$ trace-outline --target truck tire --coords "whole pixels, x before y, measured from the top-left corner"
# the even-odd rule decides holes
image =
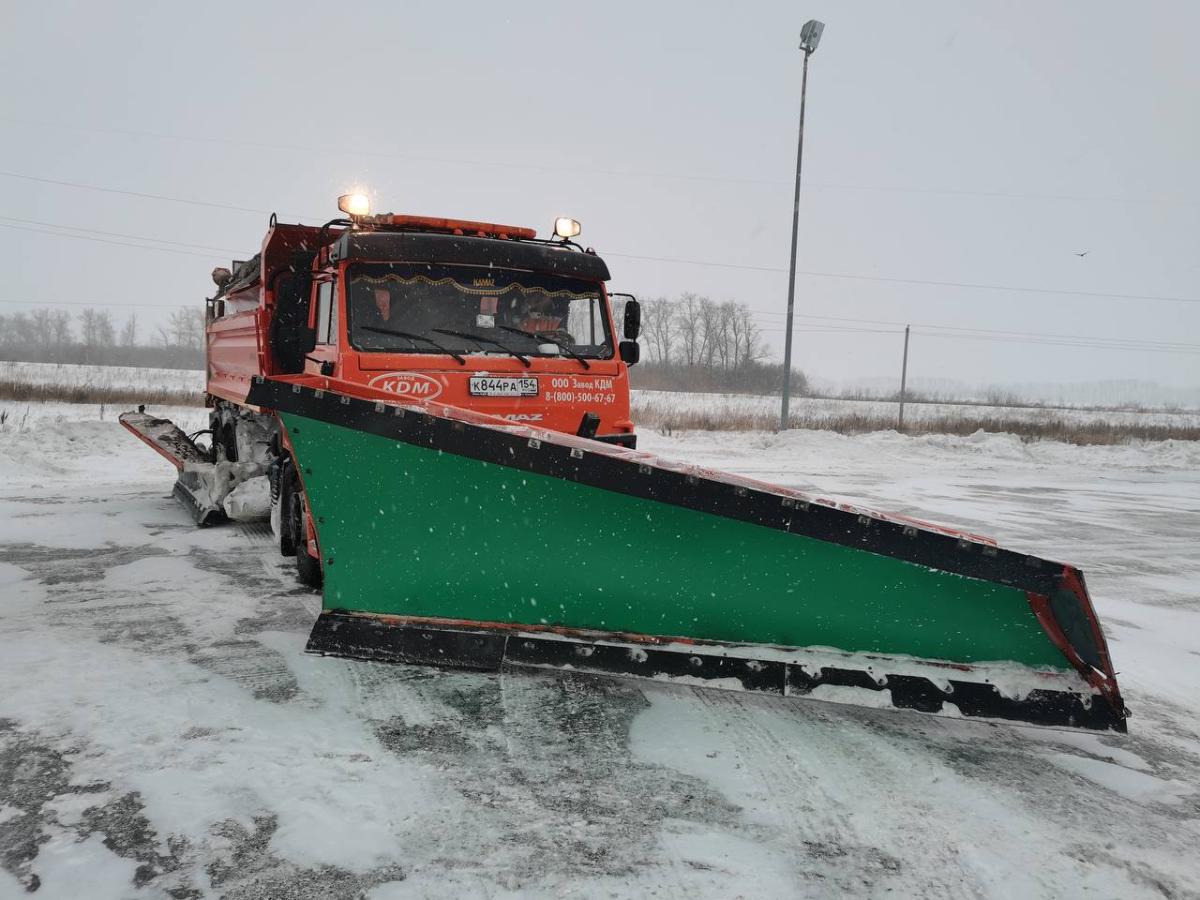
[[[237,462],[237,452],[235,422],[225,418],[222,411],[218,410],[210,419],[212,453],[214,462]]]
[[[223,447],[225,459],[230,462],[236,462],[238,459],[235,424],[229,421],[221,430],[222,438],[221,442]]]
[[[295,489],[293,482],[295,475],[293,465],[290,459],[284,458],[279,477],[279,491],[277,501],[279,505],[279,549],[282,556],[288,557],[296,555],[296,534],[290,514],[292,493]]]
[[[320,561],[311,556],[305,547],[298,547],[296,554],[297,570],[300,581],[306,585],[317,589],[322,585],[323,577]]]
[[[322,573],[320,561],[308,553],[304,518],[305,514],[303,491],[294,465],[289,465],[285,476],[281,493],[281,503],[286,496],[287,504],[281,508],[281,552],[284,545],[284,535],[289,535],[296,560],[298,577],[302,583],[311,587],[319,587],[322,582]]]

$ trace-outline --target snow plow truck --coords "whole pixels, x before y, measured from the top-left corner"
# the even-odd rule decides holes
[[[475,668],[561,668],[972,717],[1124,732],[1127,714],[1103,632],[1078,568],[1000,546],[987,538],[638,452],[630,412],[629,367],[639,362],[640,306],[632,296],[609,293],[609,267],[596,253],[577,244],[578,222],[559,218],[548,240],[528,227],[370,212],[367,197],[347,194],[338,201],[344,215],[318,227],[272,221],[258,255],[212,273],[218,290],[206,302],[208,439],[141,411],[123,414],[122,424],[177,466],[175,492],[203,526],[225,521],[250,483],[261,484],[280,553],[295,557],[300,580],[323,589],[323,609],[307,643],[311,652],[387,662]]]

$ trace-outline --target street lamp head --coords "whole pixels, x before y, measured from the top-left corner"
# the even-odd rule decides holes
[[[816,50],[820,40],[824,27],[822,22],[815,20],[810,20],[802,27],[800,48],[807,54],[810,54]]]

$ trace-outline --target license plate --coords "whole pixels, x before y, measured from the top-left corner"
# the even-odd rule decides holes
[[[538,379],[534,377],[506,377],[472,376],[469,381],[469,391],[472,396],[524,397],[538,396]]]

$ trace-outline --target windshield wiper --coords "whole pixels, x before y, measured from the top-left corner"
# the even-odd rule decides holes
[[[586,359],[575,351],[567,344],[553,337],[547,332],[537,332],[504,325],[499,325],[498,327],[511,333],[520,334],[539,340],[543,340],[553,344],[571,358],[581,363],[585,369],[590,369],[590,365]]]
[[[463,356],[432,339],[424,335],[391,329],[367,326],[362,326],[361,330],[369,332],[396,336],[408,339],[414,343],[418,340],[425,341],[443,353],[449,355],[462,365],[466,365],[466,360]]]
[[[513,356],[519,359],[526,368],[531,366],[529,359],[524,355],[502,343],[490,337],[473,333],[440,328],[433,328],[432,330],[436,332],[453,336],[460,337],[479,342],[486,342],[496,346]]]

